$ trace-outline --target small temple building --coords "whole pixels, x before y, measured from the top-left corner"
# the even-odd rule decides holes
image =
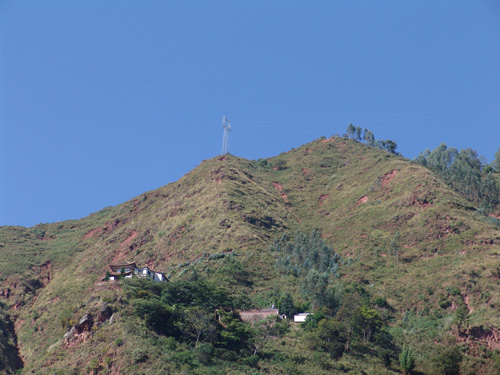
[[[147,265],[143,267],[138,267],[135,262],[126,262],[124,263],[117,263],[109,265],[109,280],[117,280],[121,277],[125,278],[140,277],[148,278],[156,282],[161,282],[168,281],[164,273],[156,271],[150,269]]]

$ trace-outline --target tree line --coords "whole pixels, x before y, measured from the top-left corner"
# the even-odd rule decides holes
[[[397,151],[397,145],[395,141],[391,140],[376,140],[373,132],[365,128],[364,130],[360,127],[356,127],[351,123],[347,126],[345,137],[354,140],[358,142],[363,143],[371,147],[375,147],[386,151],[390,153],[396,155],[400,155]]]
[[[500,169],[500,149],[497,151],[495,160],[490,166],[483,162],[476,151],[469,148],[458,150],[443,143],[431,151],[427,149],[419,154],[415,160],[418,163],[428,168],[469,201],[479,205],[479,212],[488,213],[493,211],[499,202],[500,189],[494,177],[493,172]]]

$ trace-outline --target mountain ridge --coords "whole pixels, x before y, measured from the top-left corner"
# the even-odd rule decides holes
[[[104,294],[115,294],[100,282],[110,262],[133,260],[169,274],[172,280],[181,279],[197,272],[212,275],[225,266],[221,259],[233,258],[247,275],[242,282],[220,281],[222,285],[249,296],[256,307],[274,303],[272,292],[277,284],[285,286],[298,299],[300,294],[297,282],[275,272],[275,256],[267,250],[274,240],[284,233],[320,231],[324,240],[333,246],[344,262],[339,275],[342,282],[370,288],[372,294],[385,297],[394,310],[393,321],[403,321],[405,313],[411,311],[416,322],[428,321],[430,316],[439,322],[439,340],[452,332],[450,319],[457,307],[455,299],[460,298],[469,308],[471,327],[494,326],[499,323],[493,306],[500,305],[500,293],[496,292],[495,267],[500,266],[500,232],[474,212],[475,208],[424,167],[401,157],[343,138],[330,138],[317,140],[272,158],[252,161],[231,155],[219,156],[205,161],[177,181],[142,194],[114,207],[109,207],[81,219],[30,227],[0,227],[0,260],[1,296],[12,311],[25,368],[41,371],[47,360],[54,362],[46,368],[63,362],[49,356],[55,351],[64,358],[66,348],[53,348],[64,333],[54,320],[60,310],[68,309],[73,316],[81,315]],[[431,355],[424,346],[430,339],[417,329],[409,338],[422,355]],[[398,232],[400,237],[396,252],[391,244]],[[449,294],[446,288],[458,288],[459,295]],[[438,306],[444,300],[452,304],[444,309]],[[467,340],[456,334],[456,341]]]

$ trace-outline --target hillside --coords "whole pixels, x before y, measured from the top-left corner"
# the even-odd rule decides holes
[[[279,273],[275,267],[277,256],[269,247],[285,233],[320,231],[323,239],[340,257],[338,273],[329,283],[337,290],[356,290],[371,301],[378,299],[386,304],[378,310],[397,348],[407,341],[417,354],[417,369],[423,373],[433,373],[432,357],[446,346],[458,345],[464,354],[463,371],[489,373],[494,349],[500,348],[499,318],[500,232],[498,225],[475,212],[475,207],[450,189],[427,169],[407,159],[343,138],[318,140],[265,161],[250,161],[230,155],[207,160],[176,182],[146,193],[115,207],[109,207],[80,220],[38,225],[32,228],[0,227],[0,297],[5,305],[1,316],[5,326],[14,327],[0,335],[0,355],[6,365],[0,371],[13,371],[23,359],[25,373],[143,373],[172,372],[219,373],[220,368],[204,364],[193,366],[173,355],[181,346],[175,346],[163,336],[148,332],[141,320],[131,317],[130,290],[102,280],[110,263],[129,259],[169,274],[171,281],[205,279],[228,291],[236,307],[268,307],[289,292],[297,303],[307,303],[300,289],[301,277]],[[267,355],[259,356],[259,364],[243,363],[238,372],[328,373],[337,361],[317,359],[313,350],[305,348],[302,333],[293,327],[279,339],[267,343]],[[365,354],[345,355],[339,362],[346,372],[386,373],[397,370],[397,358],[386,368],[373,349],[367,346]],[[89,312],[96,316],[105,306],[111,306],[115,314],[114,324],[98,326],[71,343],[62,339],[68,328]],[[467,307],[467,329],[454,324],[457,310],[463,305]],[[19,345],[19,356],[12,356],[12,345]],[[145,358],[132,356],[139,348],[145,352]],[[277,353],[288,358],[279,366]]]

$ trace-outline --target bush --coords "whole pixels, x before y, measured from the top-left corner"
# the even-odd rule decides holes
[[[144,362],[148,359],[148,355],[146,351],[144,349],[140,348],[138,348],[133,351],[131,356],[133,361],[136,363],[140,363]]]
[[[208,343],[202,343],[195,348],[195,357],[201,364],[206,365],[210,364],[212,362],[212,358],[214,354],[214,348],[212,344]]]
[[[257,355],[253,355],[243,359],[243,364],[244,364],[251,367],[256,367],[258,366],[259,358]]]
[[[444,375],[458,375],[460,372],[460,366],[463,359],[462,353],[461,353],[459,348],[455,346],[455,347],[448,348],[445,350],[433,360],[434,364],[434,368],[437,374]]]

